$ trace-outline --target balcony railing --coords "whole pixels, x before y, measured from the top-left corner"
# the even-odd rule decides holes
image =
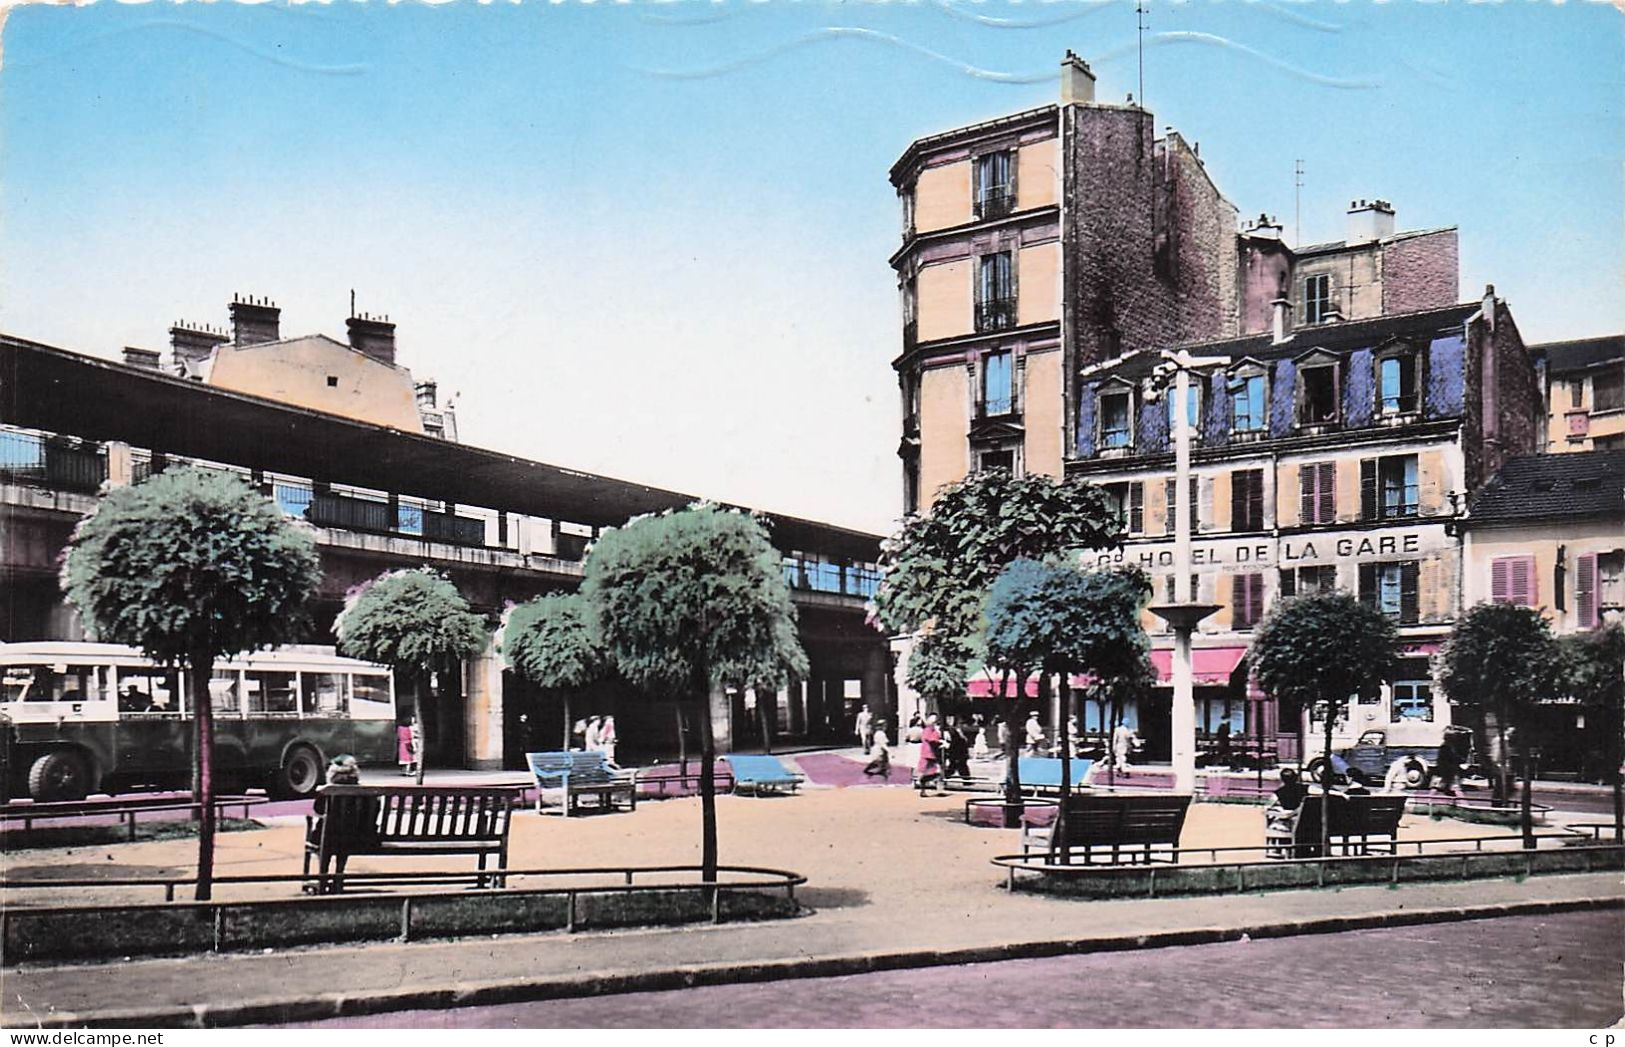
[[[988,299],[978,302],[975,308],[975,327],[977,332],[984,332],[1008,329],[1016,326],[1016,301],[1014,297]]]
[[[398,515],[388,502],[318,492],[312,495],[305,516],[314,525],[381,534],[396,534],[459,545],[484,546],[486,534],[485,522],[480,519],[426,510],[416,506],[402,506]],[[294,502],[282,492],[294,489],[278,487],[278,500],[287,512],[294,508]]]
[[[998,187],[983,191],[976,203],[976,216],[984,220],[1002,216],[1009,213],[1014,207],[1015,201],[1014,195],[1007,187]]]
[[[27,433],[0,431],[0,478],[59,489],[93,494],[108,477],[106,454],[96,445],[80,445]]]

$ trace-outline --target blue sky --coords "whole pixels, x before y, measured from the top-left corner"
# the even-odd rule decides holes
[[[888,265],[900,224],[886,170],[914,137],[1054,100],[1058,62],[1068,47],[1092,61],[1105,100],[1136,90],[1135,11],[1124,2],[721,3],[452,5],[108,4],[13,8],[4,30],[0,106],[0,330],[110,357],[126,344],[163,348],[174,319],[222,323],[233,292],[272,296],[283,308],[283,333],[342,332],[349,299],[398,321],[401,362],[456,393],[468,441],[547,461],[851,525],[888,530],[898,510],[897,302]],[[1304,160],[1304,240],[1339,239],[1350,198],[1389,198],[1403,228],[1460,225],[1464,299],[1495,282],[1530,342],[1625,330],[1625,15],[1604,3],[1259,2],[1151,4],[1145,54],[1146,99],[1159,121],[1196,140],[1221,190],[1247,215],[1278,214],[1293,236],[1293,161]]]

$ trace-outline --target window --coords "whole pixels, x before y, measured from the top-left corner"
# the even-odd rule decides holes
[[[1131,393],[1124,392],[1103,393],[1100,398],[1100,446],[1104,449],[1122,448],[1132,446],[1131,415]]]
[[[244,687],[249,713],[263,715],[293,715],[297,713],[295,682],[295,673],[279,671],[260,671],[245,674]]]
[[[170,670],[156,669],[118,669],[117,682],[121,710],[135,713],[161,715],[180,715],[183,707],[178,675]]]
[[[1419,511],[1418,459],[1416,455],[1403,455],[1361,460],[1362,517],[1366,519],[1392,519],[1418,516]]]
[[[1523,606],[1535,606],[1538,598],[1538,583],[1535,571],[1535,560],[1533,556],[1514,556],[1493,558],[1491,565],[1491,601],[1497,603],[1508,603]]]
[[[1202,389],[1200,381],[1193,381],[1187,387],[1187,406],[1186,417],[1193,438],[1199,438],[1201,430],[1201,399]],[[1174,438],[1176,422],[1175,406],[1177,395],[1175,388],[1170,386],[1165,397],[1167,407],[1170,444]]]
[[[301,705],[306,716],[342,716],[348,712],[348,696],[345,689],[346,677],[342,674],[318,673],[305,672],[300,674]]]
[[[987,416],[1007,415],[1014,411],[1012,353],[1008,351],[989,353],[983,360],[982,405],[982,415]]]
[[[1283,597],[1311,595],[1335,591],[1337,587],[1337,570],[1335,565],[1319,565],[1310,567],[1288,568],[1280,570],[1280,592]]]
[[[81,665],[36,666],[7,666],[4,677],[4,701],[9,702],[53,702],[80,703],[106,700],[107,669],[99,666]]]
[[[1257,432],[1266,429],[1265,377],[1260,373],[1231,377],[1229,389],[1232,399],[1234,432]]]
[[[351,678],[351,699],[356,702],[386,703],[390,702],[390,678],[385,675],[356,673]]]
[[[1200,518],[1196,508],[1199,502],[1200,478],[1192,476],[1189,482],[1188,498],[1185,503],[1190,532],[1195,533],[1199,528]],[[1166,534],[1173,535],[1176,527],[1175,504],[1177,487],[1175,478],[1167,478],[1165,482],[1165,498],[1167,507],[1165,518]]]
[[[1299,389],[1298,420],[1301,425],[1325,424],[1336,420],[1338,413],[1337,378],[1336,366],[1331,364],[1304,367],[1299,373]]]
[[[984,155],[975,159],[974,170],[975,213],[977,217],[983,219],[995,217],[1008,213],[1013,207],[1014,197],[1011,175],[1011,154],[1008,150]]]
[[[1264,529],[1264,474],[1262,470],[1244,470],[1233,472],[1231,476],[1231,531],[1255,531]]]
[[[1319,324],[1325,322],[1331,306],[1331,292],[1330,275],[1322,274],[1308,277],[1304,280],[1305,322],[1311,324]]]
[[[1010,252],[983,255],[979,261],[976,301],[975,327],[978,332],[1006,329],[1015,326],[1016,314]]]
[[[336,388],[338,385],[338,377],[333,375],[328,375],[326,378],[326,385],[330,388]]]
[[[1571,403],[1570,405],[1572,409],[1580,409],[1583,405],[1583,401],[1585,384],[1583,379],[1576,379],[1569,382]]]
[[[1264,576],[1259,573],[1231,575],[1232,627],[1239,630],[1251,629],[1263,616],[1263,587]]]
[[[1144,530],[1144,486],[1141,481],[1106,484],[1102,486],[1108,497],[1113,514],[1128,534],[1142,534]]]
[[[289,516],[302,518],[308,515],[312,499],[312,490],[308,487],[278,483],[273,485],[273,493],[275,501],[283,513]]]
[[[218,669],[213,672],[209,687],[212,700],[212,709],[216,715],[224,714],[233,717],[240,717],[242,712],[239,672],[235,670],[222,670]]]
[[[1593,410],[1599,412],[1625,408],[1625,371],[1618,367],[1597,372],[1593,379]]]
[[[1415,354],[1406,353],[1382,358],[1378,365],[1380,408],[1382,414],[1410,413],[1418,410],[1416,359]]]
[[[1178,599],[1175,589],[1176,575],[1164,575],[1164,584],[1167,602],[1175,603]],[[1189,591],[1191,601],[1200,600],[1200,575],[1192,574],[1189,579],[1190,585]]]
[[[1625,450],[1625,433],[1598,436],[1594,439],[1593,448],[1600,451],[1607,450]]]
[[[1433,721],[1434,715],[1431,685],[1428,681],[1414,680],[1395,681],[1392,688],[1391,720],[1395,723],[1406,721]]]
[[[1015,474],[1015,454],[1013,450],[983,451],[979,458],[979,471],[985,472],[1002,471],[1011,474]]]
[[[1299,469],[1300,502],[1299,511],[1300,524],[1327,524],[1335,522],[1335,504],[1336,462],[1326,462],[1301,465]]]
[[[1362,603],[1377,610],[1400,624],[1415,624],[1419,619],[1418,595],[1419,561],[1385,562],[1359,565],[1359,597]]]

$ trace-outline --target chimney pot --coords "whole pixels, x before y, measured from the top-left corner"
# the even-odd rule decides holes
[[[125,365],[155,371],[160,370],[160,356],[159,351],[129,346],[125,346],[122,351],[123,361]]]
[[[1061,101],[1063,105],[1076,104],[1092,104],[1095,100],[1095,87],[1096,79],[1086,62],[1068,49],[1062,64],[1061,75]]]
[[[265,299],[256,303],[250,295],[246,301],[239,301],[236,294],[229,308],[233,330],[233,343],[239,346],[279,341],[280,310]]]
[[[1283,296],[1275,299],[1271,303],[1273,311],[1272,339],[1273,344],[1281,344],[1289,339],[1291,327],[1290,318],[1290,311],[1292,307],[1290,300]]]
[[[347,321],[349,343],[352,348],[377,361],[391,366],[395,365],[395,324],[367,315],[350,317]]]

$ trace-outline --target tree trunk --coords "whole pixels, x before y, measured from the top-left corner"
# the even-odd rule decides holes
[[[680,699],[673,705],[678,747],[679,778],[686,778],[687,773],[686,764],[687,755],[686,740],[686,734],[681,700]]]
[[[1526,740],[1522,747],[1521,815],[1520,820],[1523,839],[1523,847],[1528,850],[1533,850],[1536,846],[1533,830],[1532,817],[1532,781],[1533,763]]]
[[[418,746],[415,779],[415,784],[422,785],[424,781],[427,757],[430,746],[430,741],[427,718],[424,714],[426,704],[433,691],[432,678],[419,678],[416,682],[417,699],[414,704],[414,719],[417,726]]]
[[[212,676],[213,656],[207,652],[193,652],[188,668],[194,726],[194,780],[193,799],[199,806],[198,866],[195,900],[208,902],[212,895],[215,823],[213,756],[214,727],[209,683]]]
[[[758,689],[755,696],[756,700],[756,710],[758,718],[764,753],[771,754],[771,735],[767,708],[763,701],[761,693]]]
[[[1056,729],[1057,741],[1061,757],[1061,799],[1051,833],[1051,854],[1063,865],[1069,864],[1069,848],[1065,845],[1066,835],[1067,810],[1071,793],[1071,774],[1072,752],[1068,727],[1071,707],[1071,687],[1068,673],[1063,672],[1057,689],[1059,716]]]
[[[1621,770],[1621,764],[1625,762],[1625,756],[1622,752],[1622,736],[1625,732],[1625,724],[1621,724],[1625,716],[1625,706],[1615,704],[1612,715],[1604,718],[1609,730],[1609,743],[1604,747],[1608,760],[1608,774],[1612,781],[1612,791],[1615,843],[1625,845],[1625,774]]]
[[[1019,720],[1019,704],[1013,702],[1005,717],[1007,726],[1005,748],[1006,767],[1004,789],[1004,803],[1002,824],[1006,828],[1018,828],[1024,806],[1022,802],[1019,769],[1019,755],[1022,741],[1018,738]],[[1006,697],[1012,670],[1005,670],[1002,674],[999,693],[1000,700],[1011,701]],[[1024,694],[1024,674],[1016,670],[1018,695]]]
[[[1496,806],[1508,805],[1510,789],[1505,720],[1498,710],[1494,715],[1495,725],[1496,750],[1494,756],[1495,783],[1493,800]]]
[[[1335,720],[1335,710],[1331,702],[1326,701],[1326,723],[1324,739],[1322,787],[1321,834],[1321,848],[1320,855],[1322,859],[1330,857],[1329,846],[1329,821],[1331,788],[1335,773],[1332,761],[1332,749]]]
[[[714,767],[715,751],[709,693],[701,696],[699,708],[700,790],[702,809],[702,882],[716,882],[718,858]]]
[[[573,725],[570,692],[566,691],[562,694],[563,710],[563,743],[561,747],[561,753],[570,751],[573,738]]]

